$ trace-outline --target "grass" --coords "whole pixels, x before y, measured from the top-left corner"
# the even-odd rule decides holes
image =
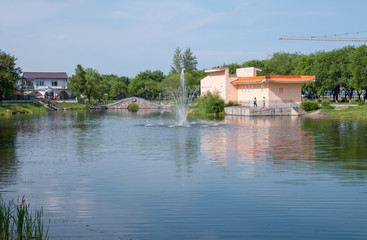
[[[29,208],[31,206],[26,201],[24,196],[15,203],[14,200],[4,200],[0,195],[0,239],[8,240],[13,239],[36,239],[38,240],[49,239],[48,234],[48,225],[45,230],[43,215],[43,209],[39,210],[35,210],[33,215]]]
[[[8,104],[0,105],[0,116],[9,116],[15,114],[27,114],[32,113],[30,114],[39,113],[43,113],[48,111],[47,109],[40,104],[34,103],[28,103],[26,104]]]
[[[64,102],[60,103],[53,102],[52,104],[59,108],[59,109],[68,110],[86,110],[89,108],[86,105],[78,103],[68,103]]]
[[[334,118],[354,119],[367,119],[367,106],[365,105],[363,106],[357,106],[349,107],[345,109],[340,110],[330,109],[322,109],[321,112],[329,115]]]

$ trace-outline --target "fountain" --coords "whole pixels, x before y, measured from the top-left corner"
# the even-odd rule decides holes
[[[167,89],[175,104],[176,120],[175,124],[168,123],[164,122],[154,123],[148,123],[143,126],[150,127],[167,127],[171,128],[178,127],[215,127],[220,125],[216,123],[200,122],[188,122],[187,119],[188,112],[193,99],[198,89],[196,88],[192,88],[185,86],[184,70],[182,69],[180,79],[180,86],[176,89]]]
[[[182,68],[180,79],[180,86],[176,89],[171,91],[171,96],[173,99],[175,103],[176,112],[177,124],[179,126],[189,126],[189,124],[187,121],[187,116],[190,105],[191,104],[193,99],[196,92],[196,89],[191,89],[190,87],[186,87],[185,84],[184,71]]]

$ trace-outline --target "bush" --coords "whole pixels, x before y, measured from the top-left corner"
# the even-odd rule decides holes
[[[310,111],[319,109],[319,106],[317,101],[305,100],[303,100],[300,105],[301,108],[306,111]]]
[[[228,107],[235,106],[239,106],[239,104],[232,102],[234,101],[230,101],[224,106]]]
[[[323,100],[321,103],[323,108],[324,107],[330,106],[331,102],[328,100]]]
[[[203,96],[199,98],[198,99],[198,107],[200,112],[208,113],[217,114],[224,112],[224,110],[225,104],[223,98],[222,100],[218,94],[213,94],[209,92]]]
[[[139,110],[139,106],[135,103],[131,103],[128,107],[128,110],[132,112],[135,112]]]
[[[363,100],[354,99],[350,102],[353,104],[358,104],[360,106],[365,105],[365,101]]]

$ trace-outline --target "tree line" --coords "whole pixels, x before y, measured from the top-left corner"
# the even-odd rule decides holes
[[[351,98],[354,91],[360,99],[362,94],[367,92],[367,45],[362,45],[358,47],[348,46],[330,51],[319,51],[308,54],[281,52],[275,52],[268,59],[247,61],[240,64],[236,63],[226,64],[217,67],[228,67],[231,74],[235,74],[236,68],[255,67],[262,69],[259,75],[316,75],[316,82],[302,84],[302,92],[318,97],[325,94],[325,91],[330,91],[336,101],[342,89],[346,98]],[[169,95],[167,89],[179,87],[180,81],[180,73],[183,68],[187,86],[194,88],[200,86],[200,80],[207,75],[203,70],[197,70],[197,59],[189,48],[183,51],[177,47],[173,55],[171,69],[168,75],[159,70],[152,71],[148,70],[139,73],[133,78],[111,74],[100,74],[96,69],[84,68],[79,64],[75,67],[75,73],[69,78],[68,87],[72,92],[74,96],[83,97],[89,100],[119,99],[130,96],[142,97],[148,99],[155,99]],[[15,82],[20,78],[21,69],[15,65],[16,58],[0,50],[0,100],[15,90]]]
[[[107,97],[110,99],[119,99],[130,96],[135,96],[147,99],[158,99],[159,97],[163,98],[169,95],[169,89],[176,89],[180,84],[180,74],[182,69],[184,70],[184,74],[186,85],[193,88],[200,85],[200,79],[206,76],[204,71],[197,70],[197,59],[188,47],[183,53],[178,47],[174,54],[170,73],[166,76],[162,71],[158,70],[153,71],[148,70],[138,73],[134,78],[122,77],[115,75],[100,75],[97,70],[90,68],[84,68],[79,64],[75,69],[75,74],[70,77],[68,86],[74,95],[80,98],[82,96],[86,98],[90,103],[91,99],[98,100],[102,100]]]

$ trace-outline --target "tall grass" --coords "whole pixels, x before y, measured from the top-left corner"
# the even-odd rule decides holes
[[[23,240],[24,239],[36,239],[38,240],[49,239],[48,235],[48,231],[49,225],[45,230],[44,224],[43,213],[43,209],[39,210],[35,210],[33,215],[29,208],[31,206],[26,201],[24,196],[15,203],[14,200],[10,200],[6,201],[0,195],[0,239],[8,240],[13,239]]]

